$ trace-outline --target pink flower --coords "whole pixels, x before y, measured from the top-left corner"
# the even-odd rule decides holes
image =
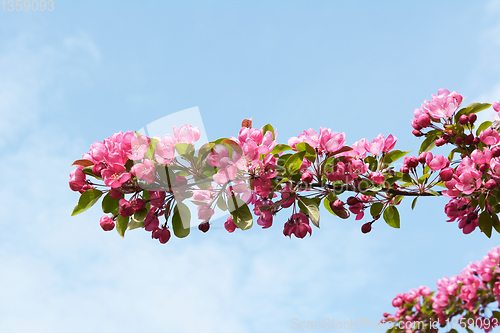
[[[156,145],[155,150],[155,157],[156,161],[160,164],[166,164],[175,157],[175,138],[167,133]]]
[[[392,150],[394,147],[398,139],[391,134],[389,134],[389,135],[385,141],[384,144],[383,152],[386,153]]]
[[[426,162],[430,169],[434,171],[436,171],[444,168],[448,166],[450,162],[449,161],[449,160],[442,155],[439,155],[433,156],[432,152],[428,152],[426,156]]]
[[[119,202],[119,215],[126,217],[130,216],[134,214],[134,209],[131,203],[125,199],[120,199]]]
[[[231,215],[227,218],[227,220],[224,225],[224,226],[227,231],[231,233],[234,232],[237,227],[234,223]]]
[[[484,148],[483,151],[476,149],[472,152],[471,157],[474,162],[478,164],[481,164],[490,163],[492,157],[492,153],[490,149],[486,148]]]
[[[112,188],[117,188],[130,179],[131,174],[126,172],[126,170],[124,166],[120,164],[112,164],[106,169],[101,172],[101,174],[106,185]]]
[[[451,93],[445,89],[438,89],[438,95],[432,95],[432,101],[425,100],[422,106],[422,111],[429,114],[431,117],[439,119],[441,118],[450,117],[458,110],[463,99],[461,95],[456,92]]]
[[[263,227],[263,230],[272,226],[273,219],[273,215],[271,211],[267,210],[265,210],[261,212],[260,216],[257,221],[257,224]]]
[[[133,165],[131,169],[131,173],[135,175],[137,178],[145,181],[149,183],[153,182],[155,178],[155,166],[151,160],[145,158],[144,163],[140,163]]]
[[[319,148],[323,151],[334,152],[342,148],[345,144],[345,133],[331,132],[331,129],[320,128],[320,134],[318,139],[319,143]]]
[[[190,125],[184,125],[179,129],[175,126],[173,126],[174,135],[177,142],[178,143],[185,143],[192,144],[200,139],[200,132],[198,127],[193,127]]]
[[[492,105],[493,109],[497,112],[500,112],[500,102],[493,102]]]
[[[155,213],[154,214],[154,210],[149,210],[151,211],[148,211],[147,215],[144,221],[144,226],[146,231],[152,231],[158,228],[159,224],[159,220]]]
[[[482,132],[481,133],[479,137],[481,141],[487,145],[495,145],[500,142],[500,135],[497,130],[493,129],[492,127],[488,127],[487,129]]]
[[[382,173],[378,172],[372,172],[369,177],[371,180],[377,184],[381,184],[384,183],[385,179],[384,175]]]
[[[197,210],[198,208],[198,219],[205,221],[208,221],[212,217],[215,212],[214,209],[213,209],[206,205],[198,205]]]
[[[370,143],[366,142],[365,145],[365,149],[369,152],[374,155],[378,155],[381,151],[382,152],[385,146],[385,137],[381,134],[380,134]]]
[[[295,148],[296,144],[300,143],[301,142],[305,142],[309,144],[312,148],[319,148],[319,136],[317,132],[314,129],[310,128],[310,129],[298,135],[298,137],[293,137],[288,140],[288,145],[292,147],[293,148]]]
[[[138,137],[136,136],[132,137],[131,142],[131,152],[128,156],[129,159],[134,160],[140,160],[144,158],[144,156],[148,149],[150,145],[150,141],[148,137],[144,135],[139,135]]]
[[[471,171],[463,173],[458,177],[458,181],[456,185],[455,185],[457,189],[461,191],[465,194],[469,194],[473,193],[476,189],[480,188],[482,183],[481,180],[481,175],[479,172],[475,171]]]
[[[305,214],[301,213],[297,213],[292,215],[290,219],[285,223],[283,232],[285,236],[289,236],[290,238],[293,233],[297,238],[304,238],[308,233],[312,236],[312,230],[309,224],[309,218]]]

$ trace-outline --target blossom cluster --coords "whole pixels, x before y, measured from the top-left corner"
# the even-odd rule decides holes
[[[456,316],[460,316],[460,322],[466,326],[471,323],[488,333],[500,323],[500,312],[488,310],[488,304],[500,301],[500,246],[494,248],[480,261],[472,263],[465,267],[459,275],[449,278],[445,277],[437,281],[437,290],[433,292],[427,287],[423,286],[402,294],[400,293],[393,299],[392,304],[397,309],[394,316],[385,312],[383,322],[389,321],[400,322],[399,327],[405,327],[404,323],[419,321],[426,323],[426,332],[437,332],[437,328],[430,325],[434,322],[438,322],[442,328],[450,323],[450,319]]]

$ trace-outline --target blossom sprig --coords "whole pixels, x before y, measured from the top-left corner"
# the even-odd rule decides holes
[[[493,121],[481,124],[473,135],[476,114],[491,105],[475,103],[460,109],[463,97],[459,94],[441,88],[431,101],[425,101],[420,109],[415,109],[412,124],[415,136],[425,136],[418,156],[406,156],[409,152],[395,149],[397,139],[392,135],[379,135],[371,141],[364,138],[348,146],[345,134],[325,128],[307,130],[281,144],[277,140],[278,131],[269,125],[253,129],[251,120],[245,120],[237,136],[215,140],[195,149],[195,144],[200,138],[200,129],[187,125],[173,128],[173,135],[151,138],[136,132],[121,132],[91,145],[90,151],[73,164],[77,166],[70,174],[69,188],[82,194],[73,216],[87,210],[103,196],[102,209],[107,215],[100,219],[103,230],[116,229],[123,238],[126,230],[142,228],[164,244],[171,238],[170,229],[179,238],[187,237],[192,227],[190,206],[195,205],[200,230],[207,233],[216,210],[228,211],[230,215],[224,224],[227,231],[251,229],[255,215],[258,225],[265,229],[270,228],[277,214],[284,210],[290,211],[283,227],[283,235],[301,238],[312,233],[312,226],[319,227],[321,201],[329,213],[345,219],[354,214],[356,220],[363,220],[367,211],[372,219],[361,225],[361,232],[369,233],[374,223],[382,218],[389,226],[400,228],[400,217],[397,207],[405,197],[413,197],[412,209],[420,196],[447,196],[451,199],[444,209],[451,221],[456,221],[465,234],[479,227],[489,238],[493,228],[500,232],[500,223],[496,214],[500,211],[498,201],[500,178],[500,135],[497,130],[500,119],[497,114]],[[448,157],[431,153],[432,147],[450,144],[454,147]],[[404,156],[404,162],[399,171],[394,170],[394,163]],[[462,158],[458,163],[452,160],[457,152]],[[498,112],[500,105],[493,102],[493,109]],[[349,197],[342,199],[345,192],[352,192]],[[440,185],[445,190],[435,190]]]
[[[400,332],[438,332],[438,329],[446,327],[451,332],[456,332],[453,326],[454,322],[472,333],[471,328],[478,328],[488,333],[500,325],[500,312],[492,309],[496,307],[491,304],[500,301],[500,247],[495,247],[480,261],[472,263],[465,267],[459,275],[449,278],[445,277],[437,281],[437,291],[431,291],[428,287],[422,286],[403,294],[399,293],[392,301],[392,305],[397,309],[395,314],[384,313],[384,318],[381,322],[392,322],[392,327],[387,332],[395,333]]]

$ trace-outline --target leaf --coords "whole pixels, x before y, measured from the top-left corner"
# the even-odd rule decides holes
[[[253,217],[248,206],[242,199],[233,196],[228,198],[227,205],[231,213],[233,219],[233,223],[242,230],[246,230],[251,228],[253,224]]]
[[[71,215],[72,216],[74,216],[81,213],[85,211],[94,205],[102,195],[104,193],[96,189],[90,189],[86,191],[80,196],[78,204],[75,207]]]
[[[476,131],[476,136],[479,136],[481,132],[482,132],[488,128],[494,123],[490,121],[486,121],[479,125],[479,126]]]
[[[500,312],[498,311],[492,311],[492,313],[493,317],[500,321]]]
[[[489,238],[491,238],[493,223],[490,213],[486,211],[483,211],[480,215],[478,225],[482,232]]]
[[[83,173],[91,176],[96,178],[103,179],[100,177],[96,176],[93,172],[93,167],[91,166],[86,166],[88,167],[84,167],[82,170]]]
[[[492,219],[493,223],[492,221],[493,226],[498,233],[500,233],[500,222],[498,217],[497,214],[493,213],[492,214]]]
[[[129,219],[129,217],[125,217],[120,215],[119,214],[116,220],[116,229],[119,235],[123,238],[124,238],[125,231],[127,230]]]
[[[394,228],[400,228],[400,218],[399,213],[396,207],[394,206],[390,206],[384,211],[383,216],[384,219],[388,225]]]
[[[373,156],[369,156],[364,159],[365,163],[368,163],[369,165],[369,169],[372,171],[377,171],[378,166],[378,162],[376,158]]]
[[[319,228],[319,220],[320,216],[319,211],[319,203],[320,201],[305,197],[300,197],[299,195],[299,206],[309,217],[311,221],[315,226]]]
[[[133,230],[135,229],[144,227],[144,222],[142,221],[143,222],[136,221],[136,220],[132,218],[129,223],[128,226],[127,230]]]
[[[351,147],[347,146],[343,146],[343,147],[331,153],[331,155],[335,155],[345,152],[351,151],[354,149]]]
[[[183,238],[189,235],[190,231],[190,225],[191,215],[189,209],[186,205],[179,201],[174,208],[174,213],[172,217],[172,225],[175,236],[179,238]]]
[[[303,152],[296,153],[290,156],[285,163],[285,167],[287,171],[291,174],[292,174],[299,170],[303,162],[303,159],[306,153],[305,151],[301,151]]]
[[[132,219],[138,222],[143,222],[145,219],[148,213],[148,209],[144,209],[141,211],[136,211],[133,216]],[[167,212],[167,209],[164,210]]]
[[[430,135],[432,136],[428,136],[422,143],[419,150],[419,154],[425,151],[426,152],[432,149],[435,145],[435,141],[437,140],[436,136]]]
[[[103,198],[102,205],[102,209],[104,213],[111,213],[115,215],[117,215],[119,210],[119,200],[113,199],[110,195],[110,193],[106,193],[108,194]]]
[[[226,139],[222,141],[222,143],[229,144],[233,150],[237,152],[240,156],[241,155],[243,154],[243,150],[242,150],[241,146],[240,146],[234,141],[230,139]]]
[[[176,143],[175,146],[176,151],[177,151],[180,156],[189,158],[190,157],[194,156],[195,149],[193,145],[192,144],[184,143]]]
[[[412,209],[412,211],[415,207],[417,200],[419,197],[417,197],[413,199],[411,207]]]
[[[263,135],[267,134],[265,133],[269,131],[273,134],[273,139],[274,141],[276,137],[275,136],[275,132],[273,128],[270,124],[266,124],[266,125],[262,127]]]
[[[95,164],[93,162],[86,159],[80,159],[73,162],[73,164],[71,166],[77,165],[85,167],[92,166]]]
[[[274,155],[284,151],[291,150],[293,148],[285,144],[277,144],[274,148],[271,153]]]
[[[386,154],[383,160],[384,163],[389,165],[402,157],[409,153],[411,151],[409,151],[394,150]]]
[[[333,193],[329,193],[329,194],[323,201],[325,207],[331,214],[336,215],[332,209],[331,208],[331,203],[338,199],[337,198]]]
[[[298,143],[295,147],[296,148],[298,152],[305,152],[305,159],[306,157],[309,161],[314,162],[316,159],[316,153],[315,149],[311,147],[308,143],[304,142],[300,142],[302,143]]]
[[[383,204],[379,202],[372,204],[372,206],[370,208],[370,213],[374,218],[380,214],[383,208]]]
[[[229,210],[228,209],[228,208],[222,196],[219,196],[219,197],[217,201],[217,206],[223,211]]]

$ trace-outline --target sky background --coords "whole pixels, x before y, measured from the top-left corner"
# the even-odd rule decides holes
[[[467,99],[463,103],[500,101],[500,1],[429,1],[181,1],[55,1],[53,12],[10,12],[0,7],[0,184],[2,228],[0,235],[0,332],[204,332],[292,332],[292,318],[300,321],[365,319],[374,322],[380,320],[383,312],[394,312],[391,303],[396,294],[425,284],[435,290],[437,279],[458,274],[469,262],[479,260],[500,240],[498,233],[488,240],[479,230],[464,236],[455,223],[446,223],[445,198],[421,198],[413,212],[407,199],[401,205],[401,230],[391,228],[380,221],[368,235],[360,232],[363,221],[341,220],[323,212],[320,229],[304,239],[288,239],[281,234],[287,214],[278,214],[271,229],[254,228],[229,234],[218,219],[206,235],[194,229],[189,237],[161,244],[144,231],[134,230],[121,239],[115,231],[103,232],[99,225],[100,209],[98,205],[81,215],[69,217],[80,196],[67,187],[71,163],[87,152],[91,144],[120,131],[136,130],[167,115],[198,105],[209,141],[237,134],[242,119],[253,117],[255,128],[270,123],[279,130],[278,141],[284,143],[304,130],[322,126],[346,134],[349,145],[364,137],[370,140],[380,133],[398,137],[396,149],[417,150],[422,140],[411,136],[411,113],[440,88],[458,91]]]

